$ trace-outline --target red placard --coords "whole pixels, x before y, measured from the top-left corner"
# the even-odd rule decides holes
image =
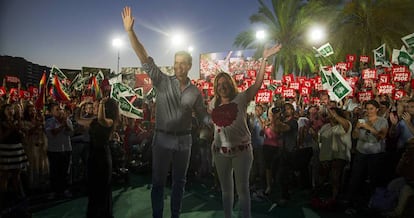
[[[364,92],[359,92],[358,95],[359,102],[363,102],[373,99],[373,92],[371,91],[368,91]]]
[[[258,103],[271,103],[272,101],[272,91],[270,90],[261,90],[263,89],[259,90],[255,97],[255,102]]]
[[[410,81],[410,72],[396,72],[394,73],[393,74],[393,81],[396,82],[406,82]]]
[[[303,83],[300,84],[305,87],[312,88],[313,84],[314,83],[310,80],[304,80]]]
[[[278,86],[282,86],[283,84],[282,80],[272,80],[272,84],[274,84]]]
[[[296,78],[296,82],[299,82],[301,85],[307,78],[304,76],[299,76],[297,77]]]
[[[135,74],[135,87],[133,88],[138,88],[143,87],[143,89],[144,93],[148,93],[152,87],[152,82],[148,75],[143,73],[141,74]]]
[[[24,90],[20,90],[20,92],[19,97],[25,99],[26,100],[30,99],[31,95],[30,96],[30,92]]]
[[[360,56],[360,62],[367,63],[369,63],[369,56]]]
[[[5,79],[6,77],[6,82],[15,83],[19,83],[20,81],[20,80],[18,77],[14,76],[7,76],[6,74]]]
[[[253,84],[253,80],[251,79],[246,79],[243,81],[243,85],[245,89],[246,89],[252,85]]]
[[[407,72],[409,71],[407,67],[405,66],[394,66],[393,65],[392,70],[393,75],[394,73]]]
[[[339,69],[349,70],[347,68],[347,63],[345,62],[339,62],[336,64],[336,68],[339,72]]]
[[[247,73],[247,77],[251,78],[255,78],[256,76],[256,70],[248,70]]]
[[[18,89],[14,88],[11,88],[9,92],[9,99],[13,102],[17,102],[19,98],[19,94]]]
[[[286,98],[294,98],[296,97],[296,93],[294,89],[290,88],[283,88],[282,91],[282,96]]]
[[[351,87],[355,87],[358,81],[358,77],[347,77],[345,78],[344,78],[348,83]]]
[[[36,87],[30,86],[28,91],[30,92],[31,97],[37,98],[39,94],[39,89]]]
[[[299,90],[300,85],[299,82],[292,82],[291,84],[290,82],[289,88],[291,88],[295,90]]]
[[[235,76],[234,74],[234,78],[236,81],[240,81],[244,79],[244,74],[236,74]]]
[[[294,77],[293,74],[289,74],[287,75],[283,75],[282,80],[282,81],[284,84],[288,84],[294,81]]]
[[[346,61],[348,62],[352,62],[356,61],[356,55],[352,54],[353,55],[349,54],[347,55],[346,56]]]
[[[353,62],[346,62],[347,66],[348,71],[349,70],[353,69],[353,65],[354,67]]]
[[[366,88],[370,88],[374,87],[374,80],[370,79],[365,79],[367,80],[363,80],[364,84],[365,89]]]
[[[390,75],[388,74],[380,74],[379,76],[378,74],[379,82],[380,83],[389,83],[390,81]]]
[[[282,94],[283,90],[283,86],[278,86],[274,91],[275,94]]]
[[[300,89],[300,94],[304,96],[307,96],[311,94],[310,91],[311,93],[311,89],[309,87],[301,86]]]
[[[376,79],[377,73],[376,69],[364,69],[362,72],[362,79],[366,80],[367,79]]]
[[[392,94],[395,88],[395,85],[391,84],[387,84],[383,83],[385,84],[379,84],[377,87],[379,95],[380,94]]]
[[[265,72],[264,77],[264,79],[266,79],[270,80],[271,78],[271,72]]]
[[[395,90],[393,97],[394,100],[399,100],[406,95],[405,91],[403,90]]]

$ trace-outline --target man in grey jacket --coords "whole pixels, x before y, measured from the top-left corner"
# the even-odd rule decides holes
[[[162,217],[163,213],[164,186],[165,186],[170,164],[172,168],[171,217],[179,217],[184,190],[191,151],[192,141],[191,133],[192,115],[193,110],[199,120],[207,124],[209,120],[202,96],[198,89],[193,85],[188,77],[188,73],[192,65],[192,57],[188,52],[182,51],[176,53],[174,60],[174,71],[175,75],[171,76],[162,73],[148,54],[143,45],[139,40],[133,29],[134,19],[131,13],[130,7],[125,7],[122,13],[122,17],[125,30],[128,34],[133,49],[141,62],[145,72],[149,75],[157,92],[156,101],[156,114],[155,133],[152,148],[152,186],[151,195],[153,215],[154,218]]]

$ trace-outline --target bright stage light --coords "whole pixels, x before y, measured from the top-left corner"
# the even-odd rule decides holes
[[[122,47],[123,43],[123,42],[120,38],[116,38],[112,40],[112,44],[115,48],[119,48]]]
[[[308,34],[309,40],[312,43],[317,43],[322,42],[325,38],[325,31],[323,27],[319,26],[314,26],[312,27],[311,27]]]
[[[256,39],[261,40],[265,39],[266,35],[265,31],[263,30],[258,30],[260,31],[256,31]]]
[[[179,34],[176,34],[172,36],[171,40],[173,44],[173,45],[177,46],[181,45],[184,41],[184,39],[183,35]]]

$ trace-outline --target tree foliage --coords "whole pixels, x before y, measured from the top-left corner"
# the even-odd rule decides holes
[[[267,0],[258,0],[259,7],[257,12],[249,17],[252,27],[238,34],[233,45],[246,49],[257,49],[257,57],[261,54],[264,45],[257,41],[255,34],[258,26],[266,30],[267,34],[267,40],[274,43],[278,42],[282,43],[283,48],[274,59],[275,69],[282,67],[284,73],[290,73],[303,74],[303,72],[314,72],[317,64],[327,64],[345,60],[346,54],[367,55],[372,56],[372,50],[384,43],[387,45],[387,52],[390,53],[392,48],[400,48],[402,44],[401,37],[412,33],[414,29],[414,1],[410,0],[352,0],[348,1],[332,0],[311,0],[307,1],[299,0]],[[327,31],[327,38],[321,44],[315,45],[310,44],[307,33],[313,24],[323,24]],[[327,59],[316,58],[313,47],[317,47],[329,41],[334,48],[335,54]]]
[[[402,44],[401,37],[412,33],[414,29],[414,1],[410,0],[354,0],[347,3],[343,8],[332,29],[332,43],[337,52],[337,56],[344,58],[346,54],[367,55],[372,57],[372,50],[386,42],[387,53],[390,54],[393,48],[399,49]]]
[[[317,61],[315,57],[315,52],[311,44],[308,43],[307,34],[309,26],[321,22],[327,23],[326,18],[336,16],[336,9],[331,5],[324,5],[322,1],[314,1],[306,2],[299,0],[281,1],[283,0],[272,0],[269,6],[262,0],[258,0],[259,4],[258,12],[250,16],[250,22],[253,24],[259,24],[267,31],[268,41],[282,43],[283,48],[275,58],[275,69],[279,69],[280,65],[283,69],[284,73],[301,72],[305,72],[314,71]],[[238,35],[235,40],[234,45],[244,48],[258,48],[257,55],[261,54],[262,49],[264,45],[257,41],[255,37],[256,28],[252,27]]]

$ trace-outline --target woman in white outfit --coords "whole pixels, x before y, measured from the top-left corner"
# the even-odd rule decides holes
[[[263,51],[263,58],[260,69],[257,75],[255,83],[243,92],[239,93],[236,84],[230,75],[224,72],[219,73],[216,77],[214,83],[214,90],[215,96],[211,102],[210,108],[212,112],[212,118],[214,125],[214,138],[212,146],[213,156],[221,186],[224,214],[226,218],[232,217],[232,208],[234,200],[233,171],[234,175],[236,187],[240,201],[240,206],[242,213],[242,217],[249,218],[251,217],[250,207],[249,176],[253,158],[251,143],[251,135],[248,128],[247,119],[247,107],[249,103],[254,97],[262,84],[264,76],[266,63],[268,57],[276,53],[281,49],[281,45],[279,44]]]

